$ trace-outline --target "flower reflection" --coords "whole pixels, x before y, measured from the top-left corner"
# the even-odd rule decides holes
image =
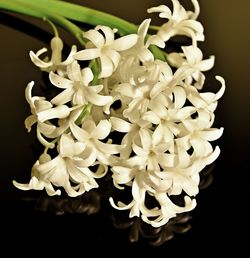
[[[119,229],[129,229],[129,242],[137,242],[141,236],[146,239],[151,239],[150,244],[154,246],[160,246],[165,242],[173,238],[176,233],[184,233],[191,229],[191,225],[189,223],[191,217],[189,213],[182,213],[184,214],[179,214],[174,218],[172,218],[169,222],[162,226],[157,228],[151,226],[144,222],[139,218],[132,218],[125,221],[121,221],[113,216],[111,216],[114,226]]]
[[[124,213],[117,211],[114,214],[114,210],[109,207],[108,199],[111,193],[116,190],[113,186],[111,176],[102,181],[102,191],[99,189],[94,189],[81,196],[75,198],[71,198],[67,196],[51,196],[43,195],[36,198],[30,198],[25,200],[35,200],[35,210],[43,212],[48,212],[62,216],[69,214],[77,214],[90,216],[99,213],[102,207],[105,210],[105,219],[110,219],[114,228],[128,232],[128,239],[132,244],[141,240],[146,241],[153,246],[159,246],[174,238],[176,235],[188,232],[191,228],[191,218],[192,220],[191,212],[182,213],[171,219],[164,225],[156,228],[146,223],[140,218],[137,217],[129,218]],[[202,171],[201,174],[199,188],[204,189],[208,187],[213,181],[213,173],[214,166],[212,165]],[[106,214],[107,211],[110,214]],[[105,203],[107,204],[105,208]]]
[[[72,214],[81,214],[92,215],[98,213],[100,209],[100,203],[101,197],[98,192],[97,192],[93,190],[79,197],[75,198],[70,198],[66,196],[64,197],[53,197],[45,195],[38,198],[35,205],[35,209],[39,211],[47,212],[51,212],[57,215]]]

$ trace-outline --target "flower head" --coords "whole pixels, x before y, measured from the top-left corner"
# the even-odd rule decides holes
[[[88,39],[91,44],[89,44],[87,49],[77,52],[74,56],[75,59],[80,60],[91,60],[96,58],[100,58],[101,66],[101,72],[98,78],[105,78],[110,76],[117,67],[120,60],[120,56],[119,52],[124,51],[130,48],[136,44],[138,36],[136,34],[132,34],[115,39],[115,32],[118,30],[113,30],[106,26],[97,26],[94,30],[90,30],[84,33],[84,38]]]
[[[160,12],[159,16],[162,18],[169,19],[166,23],[161,26],[157,34],[158,35],[153,35],[151,40],[161,47],[163,47],[166,45],[164,43],[174,36],[179,35],[183,35],[192,38],[193,45],[197,45],[197,41],[204,41],[203,27],[200,22],[196,21],[199,13],[199,5],[197,0],[192,0],[195,10],[194,12],[186,11],[182,5],[180,4],[178,0],[172,0],[173,6],[173,13],[166,5],[162,5],[148,9],[148,13]]]
[[[45,189],[49,195],[60,195],[62,187],[70,197],[74,197],[98,187],[98,179],[104,176],[109,171],[112,175],[114,186],[121,191],[128,191],[130,202],[121,200],[114,196],[110,197],[111,206],[119,210],[129,210],[129,217],[141,217],[143,221],[155,227],[160,227],[178,214],[192,210],[196,205],[195,196],[199,193],[200,172],[208,165],[215,161],[221,150],[211,143],[221,137],[224,128],[213,128],[216,107],[225,90],[225,80],[221,77],[215,76],[222,86],[217,93],[204,92],[205,72],[214,66],[214,55],[204,60],[202,52],[196,42],[204,40],[203,26],[196,20],[200,12],[198,0],[191,0],[194,6],[194,11],[188,11],[176,0],[172,0],[173,10],[164,5],[148,9],[149,13],[158,12],[160,17],[168,20],[160,27],[151,25],[151,19],[144,20],[138,27],[136,35],[136,26],[126,23],[120,26],[121,19],[116,26],[121,27],[121,31],[117,31],[111,21],[111,27],[100,25],[82,34],[81,30],[67,20],[63,20],[63,26],[69,26],[85,49],[76,52],[74,45],[68,58],[63,63],[62,58],[63,43],[57,35],[51,40],[52,56],[50,61],[41,60],[39,56],[47,50],[43,49],[36,54],[30,51],[31,60],[41,69],[49,72],[49,80],[60,92],[50,100],[40,96],[32,96],[33,81],[26,87],[26,98],[32,113],[25,121],[26,128],[30,131],[33,125],[37,123],[37,137],[45,148],[44,152],[32,167],[31,178],[29,184],[21,184],[14,181],[14,185],[20,189],[27,190],[33,189],[40,190]],[[171,52],[167,53],[157,47],[164,48],[167,41],[178,34],[192,39],[192,45],[181,46],[182,53]],[[130,28],[133,33],[118,37]],[[158,31],[155,35],[148,35],[149,29]],[[174,195],[180,197],[181,202],[176,202]],[[82,36],[88,41],[82,40]]]
[[[30,57],[32,62],[38,67],[42,70],[48,72],[53,71],[53,72],[57,71],[60,74],[64,74],[66,68],[74,59],[73,60],[73,56],[77,51],[77,50],[76,46],[72,46],[71,52],[65,61],[62,61],[62,57],[63,41],[57,36],[56,36],[52,38],[51,43],[50,42],[52,52],[51,57],[51,59],[45,58],[44,60],[40,59],[40,56],[46,52],[48,50],[45,48],[43,48],[36,53],[32,51],[30,51]]]
[[[90,68],[85,68],[81,70],[80,65],[74,60],[67,68],[67,78],[61,76],[52,72],[50,73],[49,77],[52,84],[57,87],[64,90],[50,101],[56,105],[61,105],[70,102],[74,105],[84,105],[90,103],[99,106],[104,106],[112,102],[112,96],[105,96],[98,94],[102,89],[104,85],[99,85],[89,86],[90,82],[92,81],[94,77],[92,72]]]

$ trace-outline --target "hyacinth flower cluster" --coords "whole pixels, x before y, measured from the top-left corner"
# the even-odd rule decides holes
[[[197,19],[200,10],[198,0],[191,0],[194,6],[192,11],[185,9],[178,0],[172,0],[172,8],[162,5],[148,9],[148,13],[157,13],[162,20],[162,26],[152,26],[151,19],[146,19],[131,33],[120,30],[113,25],[100,24],[77,36],[83,45],[82,50],[73,45],[67,59],[62,58],[63,42],[55,28],[55,35],[51,41],[51,57],[46,56],[47,49],[43,48],[37,52],[30,51],[31,62],[47,74],[51,83],[60,93],[49,100],[44,96],[34,96],[32,92],[35,83],[31,81],[25,89],[26,100],[30,106],[31,114],[25,121],[26,130],[36,130],[38,140],[44,147],[44,151],[32,167],[30,182],[26,184],[13,181],[16,187],[23,190],[45,190],[49,196],[60,195],[63,190],[72,198],[98,187],[98,180],[111,172],[114,186],[122,191],[129,188],[131,193],[131,201],[127,203],[115,196],[110,196],[110,202],[113,207],[120,210],[129,210],[129,217],[138,217],[155,227],[160,227],[178,214],[192,210],[196,205],[195,197],[199,191],[200,172],[208,165],[214,162],[220,154],[219,146],[214,146],[210,143],[216,140],[223,134],[223,128],[213,128],[216,107],[225,90],[225,81],[221,76],[215,76],[221,87],[216,93],[204,92],[205,73],[214,66],[215,57],[211,56],[204,59],[202,51],[198,46],[199,41],[204,41],[204,30],[202,25]],[[190,45],[182,46],[179,52],[165,52],[171,38],[180,35],[190,39]],[[184,196],[184,204],[180,206],[173,202],[171,196]],[[157,204],[154,208],[146,206],[147,198],[154,198]],[[120,135],[118,140],[112,135]],[[57,4],[62,1],[51,1]],[[59,20],[54,18],[55,23]]]

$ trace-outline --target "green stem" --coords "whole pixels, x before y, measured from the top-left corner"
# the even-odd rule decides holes
[[[52,22],[46,18],[44,18],[44,21],[47,21],[50,25],[52,28],[55,36],[58,37],[59,37],[58,31],[56,27],[53,22]]]
[[[92,104],[90,103],[89,103],[85,105],[81,113],[75,122],[76,125],[81,125],[82,121],[87,117],[88,117],[88,116],[91,112],[92,108]],[[70,130],[69,128],[68,130]]]
[[[157,31],[160,30],[160,26],[151,25],[150,24],[149,29]]]
[[[83,38],[83,32],[80,28],[70,21],[63,17],[57,14],[55,14],[50,11],[42,6],[36,6],[34,9],[34,6],[27,1],[11,0],[12,1],[4,0],[0,0],[0,9],[6,10],[8,11],[15,12],[30,16],[47,20],[49,20],[54,23],[60,26],[69,32],[84,46],[85,42]]]
[[[93,9],[78,5],[57,0],[11,0],[11,2],[7,0],[0,0],[0,9],[3,9],[24,14],[39,18],[43,18],[45,17],[72,33],[78,40],[83,46],[85,42],[82,37],[82,32],[78,27],[68,20],[64,18],[66,18],[88,24],[93,25],[106,25],[118,29],[120,35],[124,35],[134,33],[137,31],[137,26],[127,21],[110,14]],[[155,46],[151,46],[150,49],[154,55],[156,59],[159,59],[165,61],[165,56],[163,52],[159,48]]]
[[[62,1],[48,0],[14,0],[23,3],[27,3],[31,5],[35,8],[41,6],[49,12],[59,15],[72,20],[92,25],[94,26],[99,25],[106,25],[118,29],[120,34],[123,35],[134,33],[138,30],[136,25],[125,20],[110,14],[97,10],[83,6]]]
[[[51,14],[50,16],[54,18],[57,17],[61,17],[68,18],[61,22],[50,18],[53,21],[59,25],[67,29],[84,45],[84,42],[82,38],[82,33],[79,33],[79,28],[73,28],[73,23],[70,25],[65,23],[68,19],[84,23],[95,26],[96,25],[106,25],[113,28],[117,28],[120,35],[125,35],[137,32],[138,26],[125,20],[110,14],[93,9],[78,5],[57,0],[12,0],[11,2],[17,3],[17,6],[12,11],[20,12],[20,7],[18,4],[22,6],[30,6],[30,10],[22,9],[21,13],[41,18],[41,16],[35,11],[39,10],[43,10],[44,14]],[[164,52],[155,46],[151,46],[150,49],[155,57],[156,58],[164,61],[166,60]],[[2,6],[1,2],[5,2],[7,7],[10,5],[9,2],[0,0],[0,10]]]

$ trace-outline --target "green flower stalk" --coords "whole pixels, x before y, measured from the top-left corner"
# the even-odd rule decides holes
[[[139,27],[123,19],[117,17],[113,15],[93,9],[78,5],[62,1],[48,0],[39,0],[35,1],[31,0],[12,0],[11,2],[7,0],[0,0],[0,9],[6,10],[23,14],[34,17],[43,19],[45,18],[52,21],[56,24],[60,26],[68,31],[83,45],[84,45],[83,33],[77,26],[68,20],[76,21],[87,24],[95,26],[96,25],[104,25],[108,26],[112,28],[117,28],[120,35],[124,35],[131,34],[136,32]],[[162,51],[155,46],[150,46],[151,50],[154,54],[156,59],[165,60],[165,56]]]

